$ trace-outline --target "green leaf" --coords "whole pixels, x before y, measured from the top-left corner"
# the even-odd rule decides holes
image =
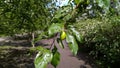
[[[64,7],[63,8],[60,8],[55,12],[55,15],[54,15],[53,20],[55,17],[57,19],[61,18],[61,17],[63,17],[69,14],[68,13],[70,12],[71,8],[70,6]],[[69,12],[68,12],[69,11]]]
[[[56,68],[60,61],[60,54],[56,49],[55,47],[55,52],[53,52],[53,58],[51,62],[52,65]]]
[[[75,0],[75,3],[78,4],[84,1],[85,0]]]
[[[98,5],[102,8],[104,8],[105,12],[108,12],[110,7],[110,0],[97,0]]]
[[[79,33],[79,32],[74,29],[76,28],[69,28],[72,30],[73,34],[78,41],[82,43],[83,41],[82,42],[82,37]]]
[[[72,16],[69,14],[67,14],[64,18],[65,21],[70,19]]]
[[[49,36],[51,36],[58,32],[62,31],[62,28],[65,26],[61,23],[54,23],[49,27],[48,32]]]
[[[98,5],[101,7],[105,6],[104,5],[104,4],[103,0],[97,0]]]
[[[46,67],[49,61],[50,62],[51,61],[53,56],[51,52],[48,50],[44,48],[40,47],[39,50],[39,51],[36,56],[34,63],[35,64],[35,68],[46,68]]]
[[[59,38],[58,37],[57,41],[60,47],[63,48],[64,48],[64,45],[61,39]]]
[[[54,17],[55,18],[59,19],[62,15],[61,14],[62,9],[58,9],[60,10],[56,11],[56,13]]]
[[[107,6],[109,9],[110,5],[110,0],[103,0],[106,8]]]
[[[67,42],[73,54],[76,55],[78,50],[78,45],[74,37],[75,36],[73,36],[69,34],[67,34],[66,39]]]

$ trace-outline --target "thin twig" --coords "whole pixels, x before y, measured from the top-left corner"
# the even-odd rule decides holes
[[[55,35],[53,39],[53,41],[50,47],[50,50],[52,50],[52,47],[55,45],[55,41],[58,35],[58,33],[56,34]]]
[[[56,38],[54,38],[52,43],[50,47],[50,50],[52,50],[52,48],[55,44],[54,45]]]

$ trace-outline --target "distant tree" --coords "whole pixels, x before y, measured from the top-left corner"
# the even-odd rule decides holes
[[[28,33],[32,35],[34,39],[34,32],[38,30],[43,30],[49,26],[51,17],[50,18],[51,14],[48,8],[49,8],[51,7],[47,5],[53,1],[51,0],[0,0],[0,34],[5,34],[10,35],[22,33]]]

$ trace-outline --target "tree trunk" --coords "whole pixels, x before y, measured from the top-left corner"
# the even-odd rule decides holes
[[[34,43],[35,37],[34,32],[31,33],[32,37],[31,42],[32,47],[35,47]]]

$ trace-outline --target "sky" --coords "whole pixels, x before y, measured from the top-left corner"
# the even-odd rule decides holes
[[[67,5],[69,0],[57,0],[56,6],[60,6],[61,7]]]

